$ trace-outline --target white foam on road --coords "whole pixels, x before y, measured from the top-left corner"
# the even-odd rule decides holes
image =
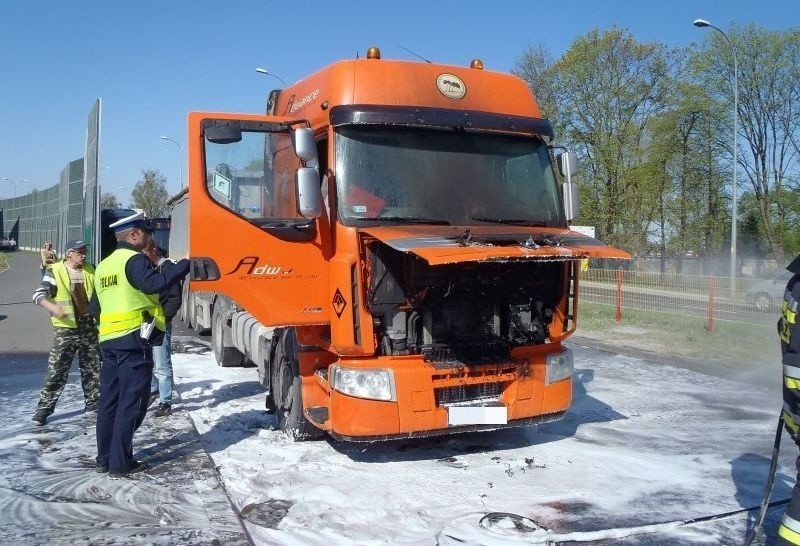
[[[322,441],[295,443],[276,428],[275,418],[264,411],[264,393],[254,368],[219,368],[208,351],[173,355],[179,401],[172,416],[158,421],[149,417],[133,442],[137,452],[154,465],[139,481],[112,481],[94,472],[94,434],[81,412],[81,393],[74,374],[49,425],[41,429],[29,423],[38,392],[28,391],[0,400],[0,534],[15,544],[119,544],[156,543],[205,544],[217,539],[227,544],[247,541],[204,453],[209,454],[237,511],[244,514],[246,528],[257,544],[313,545],[430,544],[507,544],[557,540],[603,544],[741,544],[752,512],[714,522],[685,525],[679,522],[758,505],[769,462],[780,394],[737,381],[576,346],[575,404],[562,421],[541,426],[447,437],[362,444]],[[786,498],[793,484],[795,448],[786,440],[773,499]],[[489,513],[511,513],[486,525]]]

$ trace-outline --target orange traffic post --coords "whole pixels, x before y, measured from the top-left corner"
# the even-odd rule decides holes
[[[715,285],[715,278],[712,274],[709,279],[709,301],[708,320],[706,328],[709,333],[714,333],[714,307]]]

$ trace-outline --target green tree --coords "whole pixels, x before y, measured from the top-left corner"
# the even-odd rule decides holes
[[[693,60],[695,75],[699,82],[730,107],[733,103],[734,75],[733,49],[738,59],[738,134],[736,140],[739,151],[737,160],[739,172],[744,172],[745,180],[749,181],[765,238],[774,257],[780,262],[784,262],[788,241],[796,231],[796,212],[791,205],[798,188],[793,186],[791,177],[798,167],[798,152],[797,141],[800,122],[800,31],[769,31],[750,25],[743,28],[735,27],[726,32],[731,44],[718,32],[708,33],[703,49],[699,49]],[[733,157],[732,118],[728,116],[727,128],[717,136],[725,148],[729,164]],[[743,218],[749,212],[744,209]]]
[[[676,79],[668,95],[668,108],[652,120],[648,127],[651,141],[646,151],[649,164],[654,165],[650,175],[661,181],[657,190],[658,213],[656,222],[662,255],[670,254],[676,257],[678,272],[682,270],[682,258],[689,250],[707,256],[719,255],[724,244],[727,220],[721,213],[724,181],[717,159],[722,150],[714,147],[713,130],[719,118],[718,104],[699,86]]]
[[[574,41],[566,54],[546,69],[547,59],[544,54],[533,54],[520,60],[517,72],[525,77],[533,88],[537,81],[544,92],[538,95],[546,109],[555,116],[551,119],[558,136],[579,154],[583,167],[577,178],[581,183],[582,207],[579,222],[596,226],[598,237],[608,242],[638,252],[647,244],[647,233],[656,208],[653,202],[659,187],[656,177],[642,177],[653,169],[645,165],[648,120],[665,109],[666,94],[670,85],[678,55],[661,44],[640,44],[625,30],[614,28],[604,31],[594,30]]]
[[[766,258],[770,251],[766,238],[764,236],[764,229],[757,204],[754,196],[752,192],[747,192],[741,197],[740,208],[742,211],[739,222],[738,229],[738,250],[741,255],[747,255],[759,258]]]
[[[529,47],[524,50],[511,72],[527,82],[536,99],[543,116],[550,119],[558,119],[558,105],[556,101],[556,94],[551,73],[551,69],[554,63],[552,56],[545,46],[541,44],[537,47]]]
[[[102,194],[101,198],[100,207],[102,209],[108,209],[121,208],[121,205],[116,196],[113,193],[107,192]]]
[[[164,216],[168,214],[168,208],[167,203],[169,196],[166,186],[166,178],[157,170],[150,169],[142,171],[142,179],[137,182],[131,193],[132,199],[131,206],[135,208],[142,208],[150,218]]]

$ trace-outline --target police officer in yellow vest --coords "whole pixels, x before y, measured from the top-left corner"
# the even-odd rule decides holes
[[[146,414],[153,368],[152,347],[161,344],[165,329],[164,312],[159,303],[158,293],[183,278],[189,270],[189,261],[185,259],[178,262],[168,271],[160,272],[153,269],[148,258],[140,252],[151,239],[151,230],[143,212],[139,212],[111,224],[117,239],[117,249],[97,265],[95,295],[90,306],[94,315],[99,317],[99,337],[102,359],[100,378],[101,395],[97,421],[97,449],[96,468],[98,472],[107,472],[111,479],[126,477],[147,468],[147,463],[134,460],[132,448],[133,433],[141,424]]]
[[[800,255],[786,268],[794,274],[787,284],[783,301],[781,317],[778,323],[778,328],[781,344],[784,382],[783,387],[783,421],[792,438],[800,445],[800,414],[800,330],[797,325],[800,297]],[[800,456],[796,461],[798,479],[794,487],[791,501],[784,515],[778,530],[778,544],[800,545]]]
[[[37,409],[32,419],[38,425],[44,425],[53,412],[58,399],[67,382],[70,367],[77,352],[86,411],[96,410],[99,393],[100,354],[95,320],[89,313],[88,304],[94,290],[94,270],[90,264],[85,264],[86,244],[82,241],[69,241],[66,246],[64,259],[47,266],[42,278],[41,284],[32,297],[33,302],[49,311],[54,329],[53,341],[48,359],[48,370],[44,385],[41,391]]]

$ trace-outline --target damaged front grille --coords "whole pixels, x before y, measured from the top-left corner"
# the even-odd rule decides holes
[[[432,364],[435,368],[508,361],[510,357],[510,350],[507,343],[501,341],[493,342],[465,342],[461,340],[455,343],[438,344],[423,346],[421,353],[425,361]]]
[[[503,391],[503,383],[482,383],[471,385],[461,385],[434,389],[434,392],[437,406],[457,404],[471,402],[477,402],[483,400],[497,400]]]

